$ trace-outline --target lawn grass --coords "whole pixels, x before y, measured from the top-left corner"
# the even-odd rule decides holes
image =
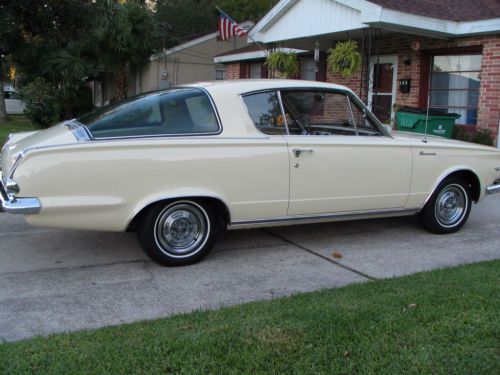
[[[196,312],[169,318],[105,328],[98,330],[56,335],[0,345],[0,373],[81,374],[169,373],[180,374],[408,374],[500,374],[499,347],[500,261],[491,261],[449,269],[417,274],[412,276],[349,286],[342,288],[297,295],[272,301],[251,303],[215,311]]]
[[[24,132],[28,131],[37,130],[40,128],[31,122],[26,116],[22,115],[9,115],[9,121],[5,123],[0,123],[0,148],[4,144],[7,137],[10,133]]]

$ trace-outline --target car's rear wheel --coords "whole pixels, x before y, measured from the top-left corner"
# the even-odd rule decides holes
[[[441,234],[452,233],[458,231],[465,223],[469,215],[471,208],[471,197],[470,188],[465,182],[458,178],[451,177],[446,179],[440,184],[419,215],[422,222],[425,228],[434,233]]]
[[[215,242],[217,227],[211,207],[189,200],[180,200],[157,205],[146,212],[138,226],[138,237],[140,245],[148,256],[153,260],[163,265],[171,266],[191,264],[199,261],[208,254]]]

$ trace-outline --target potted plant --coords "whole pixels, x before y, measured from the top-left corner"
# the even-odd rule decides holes
[[[297,75],[299,69],[299,65],[297,57],[295,54],[283,51],[275,51],[268,55],[266,59],[266,65],[270,68],[271,72],[271,76],[274,78],[292,78]]]
[[[344,78],[350,77],[355,71],[359,70],[361,63],[361,55],[358,51],[358,45],[356,41],[350,40],[343,42],[338,42],[334,48],[330,48],[328,52],[327,63],[329,69],[340,74]]]

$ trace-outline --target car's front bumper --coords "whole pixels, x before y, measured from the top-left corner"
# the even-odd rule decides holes
[[[40,201],[36,198],[18,198],[13,195],[9,193],[4,183],[1,172],[0,173],[0,202],[2,210],[9,213],[20,214],[35,214],[40,213],[41,207]]]
[[[495,184],[488,185],[486,188],[486,192],[489,194],[493,194],[500,193],[500,183],[493,183]]]

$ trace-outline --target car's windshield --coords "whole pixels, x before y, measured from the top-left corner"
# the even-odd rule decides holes
[[[90,132],[93,138],[136,137],[147,136],[217,133],[220,129],[213,107],[206,93],[198,89],[176,89],[172,90],[143,95],[101,108],[77,119],[79,123],[85,125]]]

